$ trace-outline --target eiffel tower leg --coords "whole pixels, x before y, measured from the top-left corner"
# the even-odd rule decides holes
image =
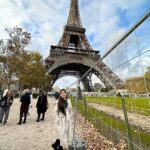
[[[113,88],[112,84],[108,81],[107,80],[104,76],[97,71],[96,73],[95,71],[95,74],[102,82],[105,86],[105,88],[109,90]]]
[[[92,83],[92,73],[90,73],[89,76],[89,82],[91,89],[91,91],[94,91],[94,87]]]
[[[59,76],[59,73],[56,74],[58,75],[53,75],[53,78],[50,84],[50,90],[51,90],[54,84]]]
[[[86,91],[90,92],[94,91],[91,80],[87,77],[89,76],[87,76],[83,78],[82,82]]]
[[[106,82],[108,82],[108,84],[114,85],[112,87],[115,89],[123,87],[124,84],[122,80],[108,67],[105,63],[101,62],[98,64],[99,69],[105,74],[105,76],[110,80]]]

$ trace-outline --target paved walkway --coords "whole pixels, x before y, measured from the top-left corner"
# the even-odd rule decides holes
[[[37,99],[33,99],[32,102],[32,108],[30,108],[29,113],[30,111],[30,116],[28,116],[27,123],[28,124],[17,125],[16,123],[18,122],[19,116],[19,110],[20,104],[19,99],[15,99],[13,104],[11,108],[8,123],[8,125],[2,126],[0,126],[0,150],[52,150],[51,144],[55,141],[57,136],[56,133],[56,127],[54,121],[53,109],[54,105],[54,99],[49,99],[49,108],[47,111],[45,121],[41,122],[36,122],[37,115],[36,112],[36,103]]]

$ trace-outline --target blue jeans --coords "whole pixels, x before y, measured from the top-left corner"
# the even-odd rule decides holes
[[[1,107],[0,108],[0,122],[1,124],[4,120],[4,123],[6,123],[8,119],[10,108],[10,104],[9,106]]]

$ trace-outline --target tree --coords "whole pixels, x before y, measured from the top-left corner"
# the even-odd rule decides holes
[[[2,73],[2,69],[0,67],[0,90],[1,88],[1,87],[4,83],[4,78]]]
[[[51,78],[50,76],[46,75],[46,71],[43,64],[43,59],[41,55],[37,52],[32,52],[25,50],[25,47],[29,44],[31,40],[31,36],[29,32],[23,31],[23,29],[18,27],[14,27],[13,29],[6,29],[6,33],[7,32],[9,37],[6,41],[2,40],[0,40],[0,66],[1,70],[0,81],[4,79],[5,83],[7,84],[7,88],[10,88],[11,83],[15,83],[18,82],[19,84],[20,89],[23,89],[25,86],[29,88],[36,87],[34,88],[39,88],[48,89],[50,84]]]
[[[126,80],[125,84],[125,88],[130,92],[139,93],[145,93],[148,91],[146,89],[144,77],[133,77],[135,78],[131,78],[127,80]]]
[[[146,87],[147,85],[148,92],[150,92],[150,65],[147,69],[147,71],[145,73]]]
[[[52,76],[46,75],[46,73],[43,79],[42,80],[41,87],[44,91],[48,91],[52,88],[51,87],[50,83],[52,79]]]
[[[29,88],[33,88],[31,87],[37,88],[41,88],[45,90],[48,90],[50,87],[51,76],[46,75],[46,71],[44,66],[43,63],[43,59],[41,55],[37,52],[31,52],[26,58],[24,61],[25,63],[23,68],[25,69],[19,70],[19,71],[17,76],[21,85],[25,86]]]
[[[26,46],[30,43],[31,37],[30,33],[22,30],[24,29],[17,27],[12,28],[14,29],[5,29],[8,34],[9,38],[5,41],[4,40],[0,40],[0,66],[2,70],[2,75],[5,79],[5,83],[7,84],[7,88],[10,88],[10,86],[16,79],[16,73],[19,68],[18,66],[20,66],[22,61],[22,57],[28,53],[25,49]]]

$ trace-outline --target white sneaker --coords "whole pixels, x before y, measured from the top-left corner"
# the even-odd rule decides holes
[[[0,126],[2,126],[2,123],[0,123]]]

